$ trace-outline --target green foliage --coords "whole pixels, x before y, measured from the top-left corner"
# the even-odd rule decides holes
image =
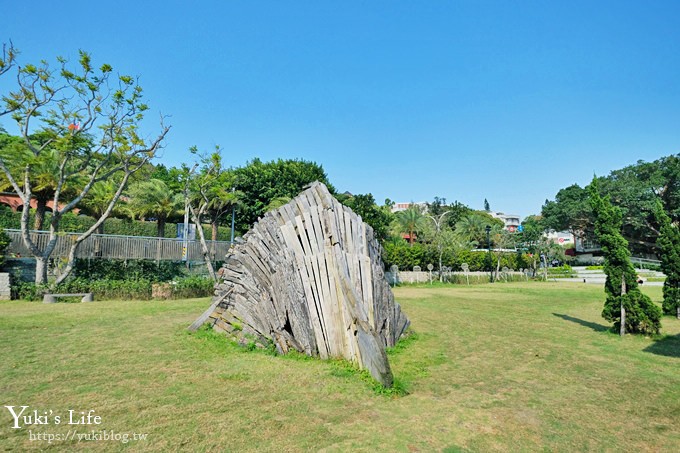
[[[556,231],[569,231],[576,234],[580,234],[585,231],[592,230],[593,219],[592,214],[592,209],[588,201],[588,191],[576,184],[570,186],[560,190],[555,197],[554,201],[547,200],[542,208],[542,223],[545,228],[552,229]]]
[[[155,237],[157,232],[157,225],[153,222],[126,219],[112,218],[108,218],[103,225],[103,230],[104,234],[132,236]],[[67,213],[62,217],[61,224],[63,232],[84,232],[94,224],[95,219],[91,217],[83,215],[76,215],[72,213]],[[9,229],[19,229],[21,213],[13,212],[8,206],[0,205],[0,228]],[[227,242],[230,238],[230,228],[220,226],[218,229],[218,240]],[[175,224],[170,224],[173,226],[165,229],[165,238],[173,238],[177,237]],[[203,229],[206,236],[210,237],[211,227],[208,225],[203,225]],[[51,213],[46,213],[46,221],[48,222],[51,217]],[[30,219],[33,219],[32,213]]]
[[[161,132],[155,139],[147,140],[138,132],[148,106],[142,100],[143,92],[135,77],[114,73],[110,65],[104,64],[97,68],[92,65],[90,55],[80,50],[77,64],[69,65],[66,59],[58,57],[54,66],[42,59],[38,65],[29,64],[18,65],[11,87],[0,95],[6,113],[10,113],[21,140],[8,146],[0,146],[0,161],[3,178],[0,183],[9,187],[24,200],[36,199],[34,229],[43,229],[46,202],[52,199],[59,215],[50,216],[49,225],[51,232],[63,232],[62,215],[75,209],[94,187],[105,182],[116,181],[117,187],[110,201],[111,208],[132,175],[143,167],[152,159],[169,129],[161,124]],[[54,249],[56,238],[52,233],[49,245],[37,247],[31,236],[25,234],[24,238],[32,250],[44,249],[36,258],[36,282],[47,283],[47,266],[43,265]],[[111,210],[104,210],[96,221],[97,228],[109,215]],[[56,281],[60,281],[68,276],[73,263],[69,263]],[[31,227],[23,221],[24,234]]]
[[[129,190],[129,201],[126,203],[127,207],[134,216],[141,218],[155,218],[157,225],[157,237],[165,237],[165,226],[167,221],[174,218],[179,219],[184,211],[184,198],[181,193],[173,192],[163,180],[151,178],[147,180],[141,181],[131,186]]]
[[[435,265],[438,261],[438,251],[436,245],[432,244],[415,243],[411,246],[405,241],[400,239],[386,242],[383,247],[383,258],[386,268],[396,264],[401,271],[412,270],[414,266],[420,266],[424,271],[430,263]],[[470,271],[489,271],[492,265],[487,262],[488,253],[483,251],[457,250],[445,249],[442,258],[442,265],[450,267],[455,271],[462,271],[461,264],[467,262]],[[500,267],[507,267],[511,269],[529,268],[530,255],[511,252],[501,253],[501,262]]]
[[[237,231],[245,232],[265,213],[270,203],[277,197],[295,197],[303,190],[304,186],[317,180],[324,183],[333,194],[335,190],[329,182],[326,174],[321,165],[303,160],[279,160],[264,163],[258,159],[254,159],[245,166],[234,169],[235,188],[243,194],[236,216]]]
[[[173,298],[189,298],[213,296],[215,283],[212,279],[200,276],[185,276],[187,277],[177,278],[173,281],[173,287],[172,292]]]
[[[455,233],[465,241],[477,247],[483,248],[487,248],[487,238],[486,227],[490,226],[492,229],[491,235],[498,233],[503,228],[504,224],[502,220],[494,218],[486,212],[482,211],[474,211],[462,218],[455,226]],[[493,237],[491,237],[491,245],[494,246]]]
[[[621,322],[621,305],[626,309],[626,331],[632,333],[657,334],[661,327],[660,323],[661,311],[647,296],[641,293],[638,287],[636,272],[630,260],[630,252],[627,247],[628,243],[621,234],[622,218],[621,210],[611,204],[609,197],[602,197],[598,190],[597,180],[594,179],[589,188],[589,201],[595,217],[595,235],[602,248],[605,259],[604,270],[607,276],[605,287],[607,296],[602,316],[607,320],[614,323],[614,328],[619,330]],[[626,294],[622,294],[622,284],[625,280]]]
[[[388,209],[377,206],[373,194],[364,194],[354,195],[347,197],[338,197],[342,203],[350,208],[354,212],[362,218],[362,220],[372,227],[376,238],[381,242],[387,239],[391,222],[395,217]]]
[[[565,264],[565,265],[554,267],[548,267],[547,272],[548,276],[552,278],[567,278],[576,277],[577,275],[573,270],[571,266]]]
[[[654,214],[657,200],[661,201],[664,210],[675,224],[680,220],[680,155],[671,155],[652,162],[639,161],[635,164],[611,172],[608,176],[596,178],[600,193],[608,195],[612,204],[620,209],[623,221],[620,234],[629,242],[629,246],[635,253],[654,253],[659,229],[657,220]],[[587,199],[589,188],[582,188],[576,184],[559,190],[554,201],[546,200],[542,212],[544,226],[558,231],[567,230],[578,236],[584,236],[588,238],[593,237],[594,219],[592,209]]]
[[[417,235],[425,229],[427,224],[427,220],[419,207],[415,205],[411,205],[406,210],[400,211],[395,214],[395,220],[396,228],[400,234],[408,234],[409,238],[409,242],[412,246],[415,242]]]
[[[157,263],[152,260],[126,260],[104,259],[78,259],[73,272],[74,277],[79,278],[88,278],[94,280],[101,280],[105,279],[116,280],[137,280],[144,279],[154,282],[161,282],[170,281],[183,275],[185,264],[181,262],[161,261]]]
[[[0,265],[2,265],[3,264],[6,257],[6,253],[7,249],[8,248],[11,241],[9,237],[4,231],[0,229]]]
[[[659,249],[661,261],[661,270],[666,276],[663,288],[663,303],[662,308],[664,313],[670,315],[677,315],[680,308],[680,231],[677,226],[673,224],[660,203],[657,203],[657,208],[655,213],[657,220],[661,226],[660,230],[660,234],[657,240],[657,245]]]
[[[127,300],[131,299],[138,300],[150,300],[152,292],[152,281],[143,278],[135,280],[116,280],[110,279],[94,280],[87,278],[80,277],[67,280],[60,284],[57,288],[57,292],[93,292],[96,299],[120,299]]]
[[[48,285],[37,285],[32,282],[25,282],[13,276],[11,282],[12,298],[31,301],[41,300],[44,294],[49,291]]]
[[[31,282],[18,282],[13,286],[14,296],[19,299],[32,301],[42,299],[43,294],[47,292],[66,293],[76,293],[93,292],[96,300],[150,300],[152,295],[152,281],[146,278],[130,279],[93,279],[82,276],[68,279],[52,290],[43,285],[37,285]],[[209,278],[197,276],[177,277],[172,285],[172,298],[180,299],[212,296],[214,289],[214,282]]]

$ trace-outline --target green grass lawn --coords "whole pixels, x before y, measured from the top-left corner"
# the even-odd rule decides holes
[[[50,449],[59,450],[105,450],[298,451],[303,450],[350,451],[561,451],[608,450],[678,451],[680,444],[680,321],[666,316],[663,321],[665,336],[658,339],[612,335],[600,314],[604,298],[602,287],[564,283],[515,283],[464,287],[405,287],[394,290],[417,334],[404,347],[390,354],[393,373],[410,394],[403,396],[378,394],[367,380],[338,363],[278,357],[244,350],[207,331],[189,335],[184,328],[210,304],[207,299],[176,301],[100,301],[90,304],[0,302],[0,406],[13,405],[62,415],[93,409],[103,419],[100,426],[35,425],[13,430],[10,412],[0,407],[0,450]],[[30,441],[29,432],[65,434],[69,431],[149,434],[147,440],[125,443],[113,441]],[[661,299],[661,288],[644,288],[656,302]]]

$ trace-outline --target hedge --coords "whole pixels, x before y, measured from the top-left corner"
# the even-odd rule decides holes
[[[420,266],[424,271],[428,264],[433,264],[437,270],[439,261],[439,253],[435,245],[416,243],[412,245],[405,243],[386,242],[383,249],[383,260],[387,269],[393,265],[397,265],[400,270],[412,270],[414,266]],[[450,249],[444,251],[442,258],[442,266],[451,267],[453,271],[462,271],[461,264],[467,263],[470,271],[490,271],[487,262],[488,251],[476,251],[462,250],[455,252]],[[529,267],[532,260],[529,256],[515,252],[502,253],[500,266],[516,270]],[[496,254],[492,253],[492,267],[496,268]]]
[[[156,237],[157,233],[157,227],[156,222],[116,218],[109,217],[103,224],[103,230],[105,234],[118,235]],[[84,232],[94,224],[96,220],[89,216],[66,213],[61,220],[61,231],[68,232]],[[7,205],[0,205],[0,229],[19,229],[21,224],[21,212],[13,212]],[[229,241],[231,235],[229,227],[218,226],[218,240]],[[174,239],[177,235],[176,223],[167,223],[165,229],[165,237]],[[203,225],[204,234],[207,240],[212,237],[212,229],[210,225]],[[46,225],[48,225],[52,213],[46,213],[45,218]],[[33,225],[34,213],[30,214],[29,224]]]
[[[150,300],[152,296],[152,282],[148,279],[126,280],[114,280],[110,279],[94,280],[81,277],[70,279],[59,285],[55,291],[59,293],[79,293],[90,292],[94,293],[95,300]],[[172,297],[176,299],[200,297],[212,296],[214,289],[214,283],[209,277],[189,276],[175,279],[172,283]],[[47,288],[27,282],[18,282],[13,288],[15,298],[34,301],[41,299]]]

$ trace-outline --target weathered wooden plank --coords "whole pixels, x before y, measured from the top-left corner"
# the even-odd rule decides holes
[[[321,183],[314,183],[289,203],[264,215],[227,257],[222,272],[222,280],[217,286],[211,307],[195,322],[200,324],[208,322],[217,330],[239,338],[251,333],[262,345],[271,340],[281,354],[293,349],[321,358],[343,357],[369,370],[377,380],[385,385],[391,385],[392,379],[384,347],[393,345],[410,323],[395,301],[382,271],[379,246],[370,227],[366,226],[357,215],[337,201]]]

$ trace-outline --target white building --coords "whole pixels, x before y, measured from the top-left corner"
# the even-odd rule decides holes
[[[510,232],[515,232],[520,225],[521,224],[519,215],[509,214],[505,214],[501,212],[488,212],[493,217],[502,220],[504,223],[504,229]]]
[[[570,233],[565,231],[559,232],[552,230],[550,230],[544,234],[544,235],[548,240],[561,245],[570,245],[575,243],[574,235]]]

